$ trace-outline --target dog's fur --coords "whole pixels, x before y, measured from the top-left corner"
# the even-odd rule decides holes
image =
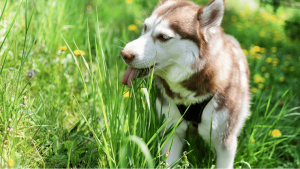
[[[207,141],[211,140],[217,154],[216,166],[219,168],[233,168],[234,159],[237,146],[237,137],[249,113],[250,96],[249,91],[249,71],[246,58],[238,42],[231,36],[225,34],[220,26],[223,16],[225,5],[225,0],[213,0],[205,6],[199,6],[194,3],[187,0],[163,0],[157,6],[150,17],[145,20],[143,33],[139,38],[127,44],[121,54],[124,60],[130,67],[125,73],[121,83],[129,85],[136,74],[137,69],[147,68],[156,75],[156,83],[163,93],[156,101],[157,109],[159,112],[166,115],[169,127],[177,123],[181,116],[176,104],[183,104],[187,106],[190,104],[199,103],[212,96],[213,97],[206,106],[202,115],[202,120],[198,127],[199,134]],[[180,157],[183,145],[183,141],[189,122],[184,120],[177,128],[168,160],[169,165]],[[163,153],[167,151],[169,144],[166,144],[162,151]],[[170,103],[170,112],[168,113]]]

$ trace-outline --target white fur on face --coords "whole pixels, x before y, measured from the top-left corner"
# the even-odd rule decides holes
[[[145,20],[145,24],[147,28],[145,32],[137,39],[127,44],[124,49],[131,50],[135,54],[135,58],[129,65],[135,68],[144,68],[149,67],[156,64],[155,73],[168,81],[179,82],[187,78],[195,72],[192,68],[192,66],[199,57],[199,49],[195,43],[189,40],[182,39],[179,35],[170,28],[168,20],[163,18],[163,16],[158,17],[154,14]],[[171,39],[165,42],[160,41],[157,37],[163,34],[171,38]]]

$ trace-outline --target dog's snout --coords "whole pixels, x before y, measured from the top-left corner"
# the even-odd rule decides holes
[[[125,49],[121,51],[122,58],[123,58],[126,63],[130,63],[134,60],[135,56],[134,53],[130,50]]]

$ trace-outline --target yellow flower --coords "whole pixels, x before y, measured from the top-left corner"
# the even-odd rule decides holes
[[[261,59],[261,54],[255,54],[254,58],[259,59]]]
[[[274,67],[275,66],[278,64],[279,60],[276,58],[275,58],[272,63]]]
[[[4,12],[3,17],[3,18],[7,18],[5,17],[7,16]]]
[[[277,50],[277,48],[276,47],[272,47],[271,50],[274,54]]]
[[[260,52],[262,53],[266,53],[266,48],[260,48]]]
[[[247,55],[248,53],[249,52],[245,49],[243,49],[244,54]]]
[[[288,69],[291,71],[295,71],[295,66],[294,68],[293,66]]]
[[[125,97],[129,97],[129,91],[125,93],[122,95]]]
[[[282,82],[286,81],[285,80],[285,78],[284,77],[280,77],[279,81]]]
[[[282,135],[280,131],[281,130],[275,129],[274,130],[270,132],[270,136],[271,135],[274,137],[280,137]]]
[[[74,53],[76,56],[80,56],[82,54],[82,55],[85,55],[85,52],[81,50],[75,50]],[[80,53],[82,53],[80,54]]]
[[[264,85],[262,84],[258,84],[258,88],[263,89],[264,87]]]
[[[251,88],[251,92],[254,93],[258,92],[257,91],[257,88]]]
[[[265,79],[259,75],[257,74],[255,75],[254,76],[254,82],[257,84],[261,82],[264,83],[265,81]]]
[[[231,18],[231,20],[235,22],[236,20],[237,22],[237,17],[234,15],[232,15]]]
[[[87,10],[91,10],[92,8],[91,4],[90,6],[89,4],[87,7]]]
[[[261,71],[264,71],[262,72],[266,71],[266,67],[263,66],[261,69]]]
[[[255,143],[255,139],[252,139],[251,142],[254,143]]]
[[[258,46],[254,46],[254,50],[255,52],[259,52],[260,51],[260,47]]]
[[[131,31],[137,31],[137,26],[134,24],[132,24],[128,26],[128,30]]]
[[[259,33],[260,37],[265,37],[266,33],[263,31],[262,31]]]
[[[272,58],[268,57],[266,60],[267,63],[271,63],[272,62]]]
[[[133,0],[126,0],[127,5],[128,4],[131,4]]]
[[[8,166],[10,167],[14,167],[15,163],[14,163],[13,159],[8,159]]]
[[[67,49],[67,47],[65,46],[59,46],[59,49],[62,51],[66,51]]]

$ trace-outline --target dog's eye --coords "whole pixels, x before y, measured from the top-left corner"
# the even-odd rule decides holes
[[[161,34],[157,37],[160,41],[165,42],[171,39],[172,38],[164,34]]]

